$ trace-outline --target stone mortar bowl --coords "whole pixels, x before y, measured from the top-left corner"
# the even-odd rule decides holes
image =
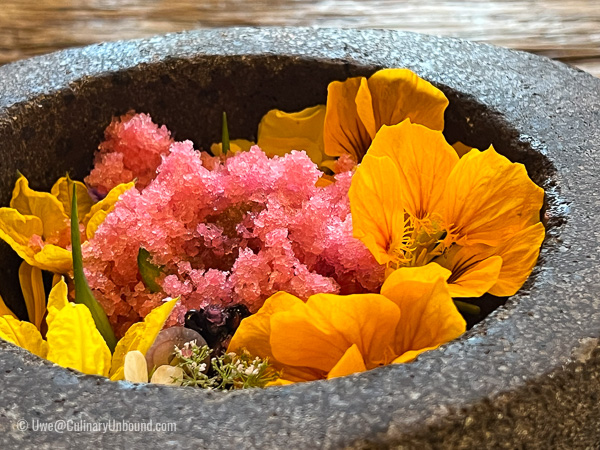
[[[18,169],[28,176],[34,189],[46,189],[67,171],[79,179],[90,169],[93,154],[111,117],[131,109],[150,113],[157,123],[166,124],[178,140],[191,139],[202,148],[219,139],[221,111],[227,110],[233,137],[252,138],[262,114],[273,107],[293,111],[325,101],[327,84],[331,80],[369,74],[382,67],[408,67],[443,90],[450,99],[445,131],[450,143],[459,140],[482,149],[492,143],[503,154],[526,165],[532,179],[547,190],[548,233],[537,268],[522,290],[461,338],[425,354],[412,364],[389,366],[337,380],[227,393],[114,382],[60,368],[4,341],[0,342],[0,447],[79,448],[85,446],[127,448],[274,448],[403,447],[412,448],[529,447],[597,447],[600,442],[600,269],[600,193],[600,79],[542,57],[469,42],[399,32],[271,28],[198,31],[141,40],[94,45],[21,61],[0,68],[0,205],[7,205]],[[177,432],[81,433],[33,431],[35,421],[176,423]],[[4,245],[0,248],[1,294],[16,309],[17,257]],[[29,421],[29,429],[20,431],[19,420]]]

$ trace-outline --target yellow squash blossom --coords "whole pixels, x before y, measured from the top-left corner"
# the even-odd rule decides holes
[[[282,371],[282,379],[274,384],[334,378],[392,363],[410,362],[421,352],[432,349],[461,335],[466,330],[466,323],[456,308],[450,296],[445,280],[449,272],[436,264],[431,264],[425,267],[405,268],[397,271],[385,281],[380,294],[359,294],[344,296],[329,294],[315,294],[305,302],[288,293],[280,292],[270,297],[256,314],[243,320],[231,341],[228,351],[245,349],[255,356],[268,359],[276,370]]]
[[[136,327],[131,327],[118,344],[113,356],[96,326],[89,309],[85,305],[68,302],[68,288],[63,278],[53,287],[49,295],[46,322],[48,330],[45,341],[35,324],[19,320],[10,315],[0,316],[0,337],[37,355],[64,367],[74,369],[87,374],[107,376],[112,372],[122,374],[124,362],[121,353],[117,354],[117,350],[127,347],[132,350],[139,350],[145,353],[155,340],[178,299],[170,300],[154,310]]]
[[[397,124],[408,118],[415,122],[436,130],[442,130],[444,125],[444,112],[449,102],[441,91],[408,69],[385,69],[377,72],[368,78],[356,77],[330,83],[328,89],[327,105],[319,105],[294,113],[289,113],[278,110],[271,110],[262,118],[258,131],[258,144],[268,155],[282,155],[292,150],[305,150],[313,162],[319,166],[334,170],[333,158],[348,154],[355,162],[360,162],[379,129],[384,125]]]
[[[17,254],[31,266],[44,270],[64,274],[72,270],[72,258],[70,250],[70,233],[69,222],[70,214],[69,187],[71,182],[76,184],[79,217],[83,218],[82,223],[89,238],[123,192],[133,186],[133,183],[123,184],[116,187],[100,202],[94,205],[83,183],[70,181],[65,177],[60,178],[52,188],[51,193],[35,191],[29,188],[28,180],[22,174],[16,182],[9,208],[0,208],[0,238],[9,244]]]
[[[29,321],[39,330],[46,312],[46,299],[41,270],[35,267],[30,266],[27,262],[23,261],[18,272],[20,284],[28,315]],[[1,296],[0,299],[0,316],[8,315],[18,320],[18,318],[5,303]],[[55,277],[53,281],[53,286],[59,280]]]
[[[388,265],[388,273],[400,267],[425,265],[434,261],[453,271],[449,279],[451,294],[456,297],[478,297],[489,291],[497,295],[513,295],[527,278],[535,264],[545,232],[539,218],[544,196],[543,190],[530,180],[523,165],[511,162],[491,147],[484,151],[473,149],[459,159],[456,152],[445,140],[442,133],[406,120],[400,124],[381,128],[353,178],[349,193],[353,222],[354,236],[363,241],[380,264]]]

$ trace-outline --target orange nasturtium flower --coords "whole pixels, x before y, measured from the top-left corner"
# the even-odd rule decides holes
[[[71,183],[75,183],[77,191],[78,213],[88,238],[90,238],[124,191],[132,187],[133,183],[122,184],[116,187],[101,201],[95,204],[89,195],[83,183],[69,180],[65,177],[60,178],[52,188],[51,193],[35,191],[29,188],[28,180],[22,174],[16,182],[9,208],[0,208],[0,238],[9,244],[18,255],[30,266],[56,273],[65,274],[72,270],[72,258],[70,248],[70,200],[69,191]]]
[[[315,164],[333,169],[333,157],[348,156],[356,162],[360,162],[379,129],[384,125],[397,124],[408,118],[415,122],[436,130],[442,130],[444,125],[444,112],[449,102],[441,91],[408,69],[385,69],[377,72],[368,78],[356,77],[330,83],[328,89],[327,106],[319,105],[294,113],[288,113],[278,110],[271,110],[262,118],[258,131],[258,144],[268,155],[282,155],[292,150],[304,150]]]
[[[514,295],[533,270],[546,231],[539,218],[544,196],[543,190],[530,180],[523,165],[511,162],[491,147],[484,151],[473,149],[460,159],[441,133],[406,120],[400,124],[381,128],[353,178],[349,193],[354,233],[369,249],[379,263],[388,265],[388,272],[404,266],[423,266],[433,261],[451,270],[450,291],[453,297],[478,297],[487,292],[500,296]]]
[[[253,355],[268,359],[275,369],[283,373],[276,384],[334,378],[392,363],[411,362],[419,353],[433,349],[461,335],[466,330],[466,323],[454,305],[445,281],[450,272],[435,264],[424,267],[406,268],[396,271],[385,281],[380,294],[359,294],[344,296],[329,294],[315,294],[305,302],[288,293],[280,292],[271,296],[257,313],[243,320],[231,341],[228,350],[236,352],[244,348]]]

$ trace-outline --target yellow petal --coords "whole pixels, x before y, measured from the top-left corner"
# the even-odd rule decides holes
[[[57,311],[48,325],[47,339],[48,347],[47,359],[61,366],[74,369],[86,374],[108,376],[111,362],[111,353],[101,334],[97,329],[89,309],[82,304],[67,303],[63,308]]]
[[[324,145],[325,153],[330,156],[340,156],[344,154],[350,155],[355,161],[360,162],[366,153],[371,141],[370,137],[358,114],[355,99],[363,77],[350,78],[343,82],[335,81],[329,84],[324,129]]]
[[[459,158],[470,152],[473,148],[474,147],[468,146],[459,141],[458,141],[451,145],[452,146],[456,152]]]
[[[336,364],[327,375],[327,379],[329,379],[349,375],[355,373],[366,371],[364,360],[357,345],[353,344],[344,354],[340,360]]]
[[[83,223],[86,227],[90,220],[97,212],[102,211],[109,213],[113,210],[116,203],[119,199],[122,194],[135,186],[135,182],[133,180],[132,182],[119,184],[109,191],[106,197],[97,203],[92,206],[89,211],[85,216],[79,216],[84,218],[79,220]]]
[[[399,174],[403,203],[406,210],[414,217],[421,219],[432,213],[441,213],[442,203],[446,180],[459,159],[453,149],[446,141],[441,132],[432,130],[421,125],[413,124],[408,119],[398,125],[381,127],[370,147],[368,154],[374,156],[387,156],[393,161]]]
[[[45,245],[41,252],[38,252],[29,246],[29,242],[33,235],[43,236],[43,227],[42,222],[38,217],[30,215],[23,215],[13,208],[0,208],[0,238],[10,245],[13,250],[30,265],[40,269],[54,272],[67,273],[71,268],[71,252],[53,245]]]
[[[4,316],[7,315],[13,317],[13,318],[18,320],[18,318],[6,304],[1,296],[0,297],[0,316]]]
[[[153,374],[150,382],[154,384],[172,385],[179,386],[182,384],[182,380],[184,373],[180,367],[167,365],[162,365],[157,368]]]
[[[374,157],[369,154],[365,156],[352,179],[349,195],[353,225],[353,235],[364,243],[380,264],[385,264],[393,259],[395,251],[400,248],[405,231],[401,185],[398,171],[389,157]]]
[[[145,317],[143,321],[132,325],[118,343],[115,349],[112,360],[112,365],[110,373],[111,381],[122,380],[124,375],[123,368],[126,354],[131,351],[136,350],[140,351],[144,355],[149,350],[177,302],[180,298],[176,298],[168,301],[153,310]]]
[[[63,277],[60,277],[60,279],[52,288],[49,294],[47,307],[48,313],[46,318],[46,322],[49,328],[51,327],[58,313],[69,304],[68,295],[68,287]]]
[[[444,217],[449,233],[447,240],[464,246],[480,243],[492,246],[497,246],[509,239],[521,230],[539,222],[539,214],[543,201],[544,191],[529,179],[525,168],[522,164],[512,163],[491,147],[482,153],[475,149],[461,158],[448,178],[444,195],[445,209]]]
[[[43,226],[42,222],[38,217],[30,215],[23,215],[15,209],[4,207],[0,209],[0,237],[8,243],[16,251],[14,244],[18,246],[26,246],[33,235],[43,236]]]
[[[86,227],[86,236],[88,240],[92,239],[96,232],[98,227],[103,223],[105,219],[108,214],[106,211],[100,210],[95,213],[89,220]]]
[[[444,112],[449,103],[444,94],[430,83],[422,79],[408,69],[384,69],[373,74],[367,81],[363,81],[356,95],[356,103],[359,116],[372,139],[383,125],[394,125],[400,123],[408,118],[411,122],[420,124],[433,130],[443,130],[444,124]]]
[[[230,141],[230,152],[236,154],[243,151],[249,151],[252,146],[257,144],[251,141],[243,139],[236,139]],[[218,156],[222,155],[222,143],[213,143],[210,148],[213,155]]]
[[[139,350],[134,350],[129,352],[125,355],[124,366],[124,379],[127,381],[137,383],[148,383],[148,374],[147,363],[144,355]]]
[[[72,270],[72,255],[70,251],[58,246],[50,244],[48,244],[43,247],[41,251],[34,254],[32,263],[28,261],[31,264],[43,270],[47,270],[55,273],[66,274]]]
[[[508,241],[500,246],[496,251],[497,255],[502,258],[503,262],[496,284],[489,291],[491,294],[499,296],[510,296],[515,294],[521,287],[530,274],[536,263],[539,254],[540,248],[545,236],[545,229],[542,223],[538,223],[521,231]]]
[[[71,218],[71,206],[72,184],[73,182],[76,187],[78,217],[82,218],[87,214],[94,203],[88,192],[87,186],[79,181],[70,180],[66,177],[61,177],[53,186],[50,193],[55,196],[61,203],[67,217]]]
[[[42,221],[43,227],[43,236],[46,238],[58,233],[68,226],[68,218],[61,203],[56,197],[49,193],[35,191],[29,188],[28,181],[25,177],[21,175],[15,185],[12,198],[10,203],[10,207],[15,209],[24,215],[32,215],[37,217]]]
[[[29,321],[35,325],[39,330],[46,310],[46,299],[41,270],[30,265],[27,262],[23,261],[18,271],[20,283],[28,314]]]
[[[258,145],[268,156],[282,156],[293,150],[304,150],[315,164],[320,165],[326,156],[324,153],[323,132],[326,109],[324,104],[307,108],[299,112],[289,113],[275,109],[268,112],[262,119],[258,128]]]
[[[434,263],[425,266],[413,268],[402,268],[397,270],[388,277],[381,289],[381,293],[398,305],[402,313],[396,332],[395,350],[398,357],[409,351],[423,351],[454,339],[461,335],[466,329],[466,323],[456,308],[449,293],[445,278],[448,274],[447,270]],[[437,280],[435,275],[437,271]]]
[[[48,350],[47,344],[43,339],[38,329],[31,323],[19,320],[9,315],[0,317],[0,338],[19,346],[42,358],[46,358]]]
[[[351,346],[355,343],[364,358],[365,365],[369,369],[389,362],[393,356],[393,347],[394,333],[400,317],[400,311],[396,305],[380,294],[360,294],[345,296],[329,294],[317,294],[310,297],[306,303],[294,305],[291,309],[274,314],[271,318],[271,337],[270,342],[274,359],[288,366],[310,367],[329,373]]]

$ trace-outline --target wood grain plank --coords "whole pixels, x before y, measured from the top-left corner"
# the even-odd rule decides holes
[[[579,67],[600,77],[600,3],[596,0],[499,0],[495,1],[377,0],[260,0],[254,1],[222,0],[0,0],[0,64],[22,58],[63,48],[110,40],[144,37],[162,33],[205,27],[242,25],[261,26],[298,26],[376,28],[389,28],[475,40],[545,55]]]

